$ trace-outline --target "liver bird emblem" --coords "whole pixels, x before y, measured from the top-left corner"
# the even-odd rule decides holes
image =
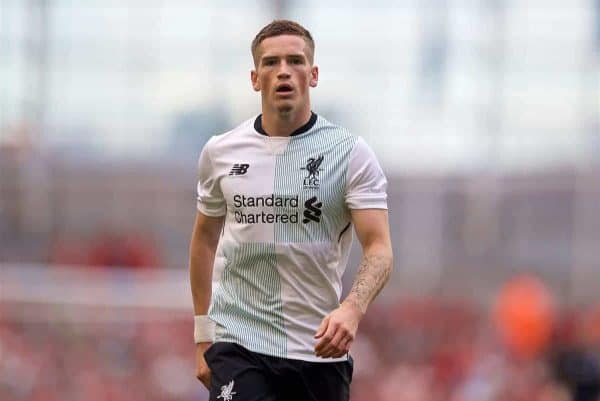
[[[319,168],[323,161],[324,157],[323,155],[322,155],[317,158],[309,158],[306,167],[309,173],[309,177],[317,177],[319,174]]]
[[[232,380],[226,385],[221,386],[221,393],[217,398],[217,399],[221,398],[225,401],[231,401],[236,393],[237,392],[233,392],[234,381]]]

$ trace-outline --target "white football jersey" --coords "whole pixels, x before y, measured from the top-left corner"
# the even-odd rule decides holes
[[[260,123],[260,116],[249,120],[225,134],[214,136],[207,143],[200,154],[197,209],[206,216],[225,216],[225,223],[215,256],[212,287],[213,291],[209,315],[216,323],[216,341],[234,342],[254,352],[279,357],[309,361],[340,361],[348,358],[325,359],[314,356],[315,333],[324,317],[339,306],[343,273],[346,267],[352,240],[350,209],[387,209],[386,190],[387,182],[373,152],[362,139],[312,113],[310,121],[289,137],[272,137],[265,135]]]

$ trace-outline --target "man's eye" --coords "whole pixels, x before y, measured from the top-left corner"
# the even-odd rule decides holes
[[[275,60],[265,60],[263,64],[266,66],[271,66],[275,65]]]
[[[299,58],[292,59],[292,64],[294,64],[298,65],[303,64],[303,60]]]

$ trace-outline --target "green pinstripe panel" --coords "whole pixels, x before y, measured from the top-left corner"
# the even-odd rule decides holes
[[[280,279],[277,270],[275,256],[275,245],[271,243],[242,243],[229,254],[226,251],[227,263],[222,274],[219,291],[215,291],[213,306],[211,310],[211,317],[226,330],[219,333],[222,340],[240,343],[257,352],[276,356],[285,357],[287,341],[283,323]]]
[[[347,223],[347,213],[344,203],[347,170],[350,153],[357,139],[345,129],[332,125],[325,120],[319,118],[313,128],[317,132],[292,139],[285,152],[276,158],[274,192],[278,195],[289,195],[300,194],[299,201],[299,224],[287,224],[279,223],[275,224],[275,243],[296,243],[336,241],[340,231]],[[308,175],[308,171],[300,168],[306,167],[308,159],[318,157],[324,155],[319,174],[320,184],[318,189],[304,188],[304,178]],[[305,201],[315,196],[323,205],[320,223],[312,222],[302,223]],[[285,208],[275,208],[278,213],[284,212]]]

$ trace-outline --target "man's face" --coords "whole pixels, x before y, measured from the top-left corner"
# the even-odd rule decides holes
[[[318,79],[318,68],[311,65],[309,58],[310,49],[302,37],[293,35],[281,35],[264,39],[258,47],[256,66],[256,70],[252,71],[251,76],[252,84],[255,91],[261,91],[263,106],[280,113],[286,113],[306,107],[310,109],[309,94],[309,87],[316,87]]]

